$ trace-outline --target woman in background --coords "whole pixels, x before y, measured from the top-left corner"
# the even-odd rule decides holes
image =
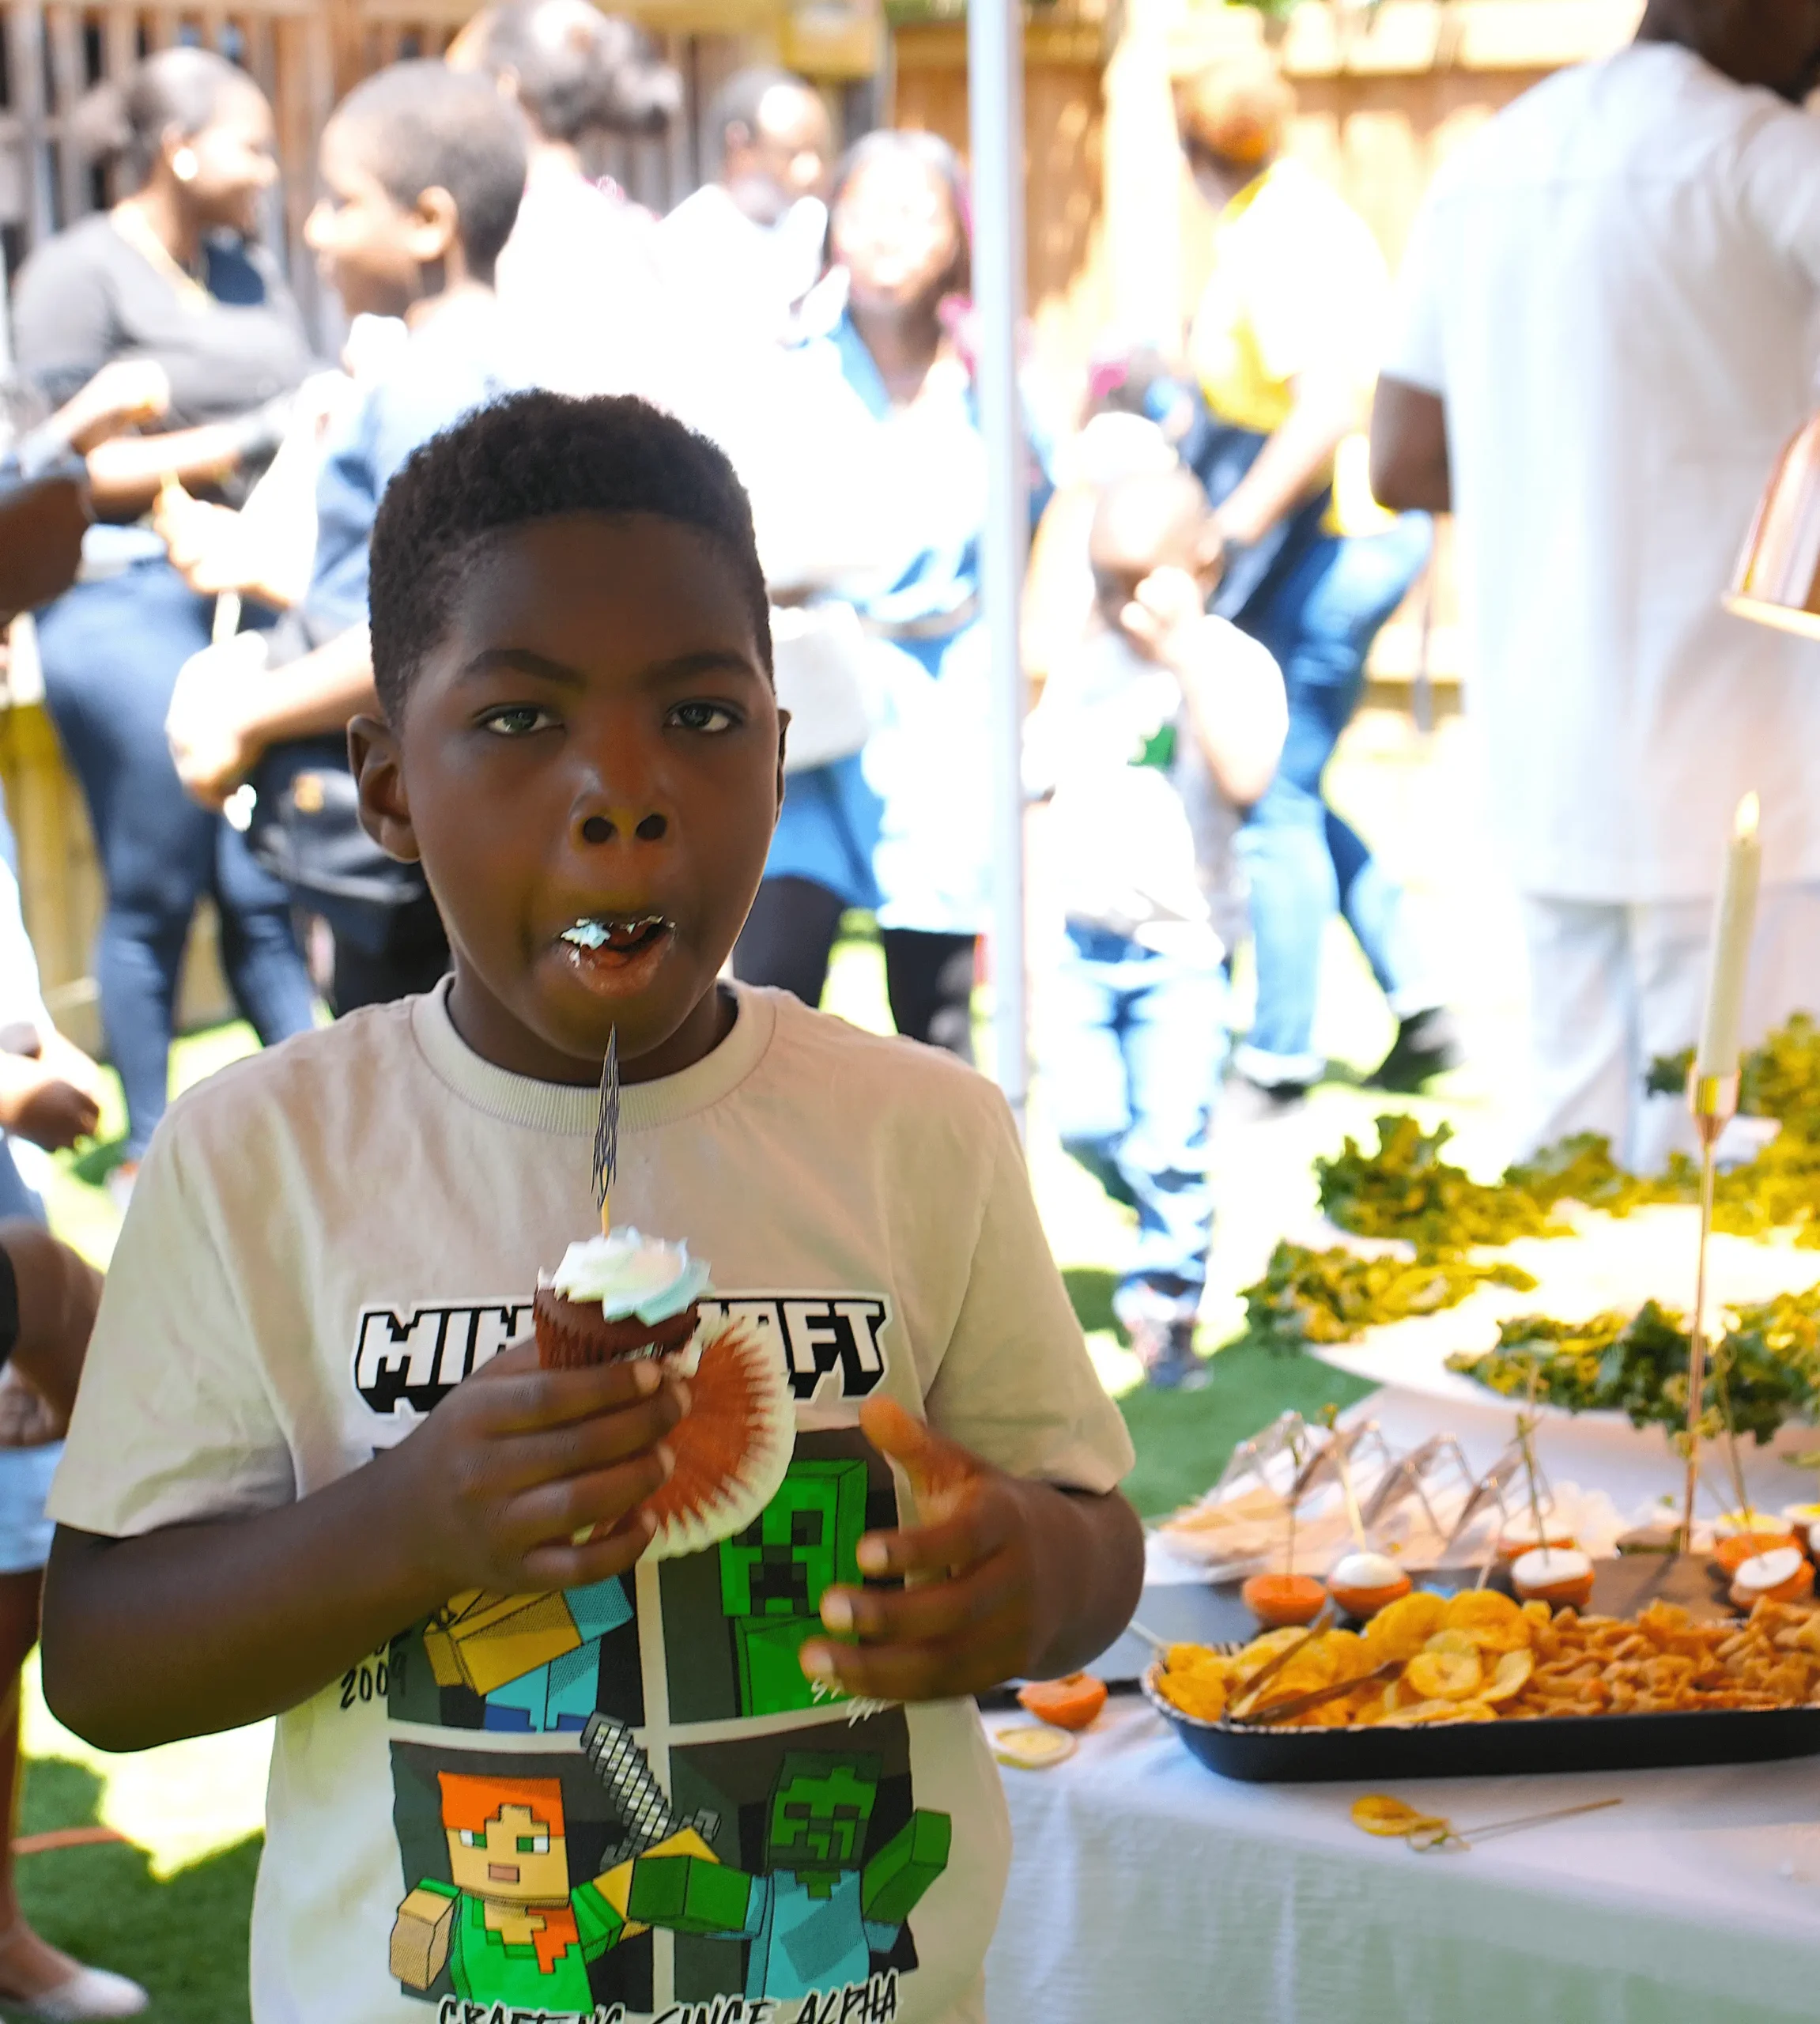
[[[766,878],[734,958],[742,980],[784,984],[812,1003],[818,999],[841,912],[848,906],[875,909],[882,932],[891,1009],[898,1032],[972,1058],[970,1006],[978,941],[990,906],[989,649],[980,607],[980,546],[987,486],[974,380],[956,330],[970,283],[970,244],[963,170],[948,145],[927,133],[876,132],[860,141],[839,168],[830,202],[829,254],[848,282],[847,308],[829,336],[811,342],[825,347],[874,424],[865,466],[874,498],[855,503],[889,522],[894,561],[855,603],[870,639],[881,721],[863,753],[791,776]]]
[[[1312,1040],[1325,931],[1336,909],[1353,931],[1398,1025],[1393,1045],[1370,1079],[1385,1087],[1412,1091],[1457,1061],[1458,1037],[1399,888],[1323,795],[1325,768],[1361,694],[1370,648],[1426,564],[1432,532],[1425,515],[1389,515],[1369,497],[1363,430],[1390,295],[1389,271],[1367,225],[1320,178],[1285,150],[1294,94],[1271,58],[1263,54],[1219,61],[1177,88],[1180,136],[1198,188],[1215,212],[1210,277],[1190,333],[1190,361],[1211,420],[1181,445],[1215,508],[1210,554],[1225,571],[1214,607],[1271,651],[1287,682],[1290,728],[1277,776],[1247,819],[1240,844],[1248,875],[1258,980],[1251,1032],[1233,1057],[1242,1081],[1229,1094],[1228,1115],[1265,1118],[1295,1105],[1327,1068]]]
[[[123,153],[139,186],[109,213],[86,218],[49,241],[24,266],[15,294],[17,365],[55,402],[66,398],[113,358],[154,360],[168,378],[171,399],[157,432],[118,437],[90,452],[89,474],[100,525],[85,542],[85,580],[41,615],[37,624],[47,704],[87,799],[108,891],[95,965],[108,1047],[125,1088],[130,1129],[120,1172],[127,1185],[168,1100],[168,1056],[183,955],[198,900],[211,896],[220,915],[222,964],[240,1010],[268,1044],[310,1026],[313,999],[284,888],[256,865],[236,830],[184,795],[165,744],[164,719],[182,663],[210,643],[213,607],[172,569],[157,534],[138,523],[169,476],[194,492],[236,502],[281,441],[291,398],[312,366],[301,319],[272,261],[253,240],[259,201],[276,177],[270,110],[251,79],[213,52],[181,47],[152,56],[120,88],[101,87],[83,110],[97,153]]]
[[[583,0],[504,0],[474,17],[450,47],[448,62],[491,76],[524,116],[530,146],[527,185],[515,229],[499,259],[495,285],[528,382],[574,395],[659,392],[671,368],[668,316],[659,274],[656,220],[610,179],[591,173],[587,151],[603,138],[654,138],[664,133],[682,107],[682,81],[637,27]]]

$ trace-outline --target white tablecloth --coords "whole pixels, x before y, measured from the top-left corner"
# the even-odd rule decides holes
[[[1347,1818],[1357,1787],[1242,1785],[1205,1770],[1145,1703],[1114,1701],[1070,1762],[1052,1772],[1005,1772],[1016,1845],[1010,1884],[987,1970],[990,2024],[1134,2024],[1153,2019],[1225,2024],[1784,2024],[1820,2015],[1820,1762],[1541,1779],[1407,1782],[1400,1794],[1471,1825],[1617,1794],[1621,1807],[1455,1852],[1425,1855],[1363,1835]]]
[[[1015,1839],[1010,1886],[987,1968],[990,2024],[1775,2024],[1820,2018],[1820,1758],[1763,1765],[1553,1778],[1405,1782],[1399,1795],[1471,1826],[1616,1794],[1621,1807],[1452,1853],[1424,1855],[1362,1835],[1347,1816],[1357,1787],[1240,1785],[1206,1770],[1146,1704],[1120,1698],[1057,1770],[1004,1773]],[[1555,1478],[1607,1490],[1622,1511],[1680,1482],[1666,1438],[1605,1416],[1550,1418],[1540,1439],[1544,1466]],[[1448,1430],[1482,1469],[1509,1439],[1511,1410],[1393,1388],[1360,1403],[1398,1449]],[[1765,1505],[1814,1493],[1813,1475],[1750,1449],[1750,1489]]]

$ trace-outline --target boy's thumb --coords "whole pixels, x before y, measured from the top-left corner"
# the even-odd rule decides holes
[[[965,1448],[942,1437],[893,1399],[874,1397],[862,1403],[859,1416],[861,1429],[876,1449],[904,1468],[919,1503],[931,1495],[956,1488],[978,1472],[972,1458]]]

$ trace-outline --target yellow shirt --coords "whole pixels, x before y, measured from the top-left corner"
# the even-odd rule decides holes
[[[1190,361],[1214,415],[1234,425],[1269,435],[1281,426],[1293,408],[1295,379],[1313,364],[1338,364],[1354,376],[1363,404],[1375,380],[1391,292],[1388,265],[1368,226],[1335,192],[1305,164],[1280,157],[1230,201],[1214,225],[1212,273],[1196,312],[1189,341]],[[1335,460],[1332,530],[1348,534],[1373,531],[1391,520],[1369,494],[1363,432],[1342,444]]]

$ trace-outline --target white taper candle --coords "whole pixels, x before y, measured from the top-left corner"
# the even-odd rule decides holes
[[[1739,804],[1733,834],[1727,845],[1722,887],[1716,912],[1705,1009],[1695,1064],[1696,1078],[1727,1077],[1737,1072],[1740,1064],[1743,1003],[1754,923],[1761,866],[1758,797],[1747,794]]]

